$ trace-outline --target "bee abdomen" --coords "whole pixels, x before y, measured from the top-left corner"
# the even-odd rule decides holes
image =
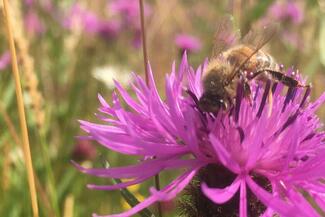
[[[266,68],[274,70],[279,70],[279,66],[271,55],[268,54],[261,51],[257,54],[256,61],[257,59],[257,63],[258,61],[257,68],[262,69]]]

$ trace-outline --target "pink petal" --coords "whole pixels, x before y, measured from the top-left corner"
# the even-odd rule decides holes
[[[100,177],[119,178],[132,178],[143,177],[149,175],[149,174],[154,175],[163,169],[169,169],[186,168],[198,165],[200,163],[196,160],[176,160],[157,159],[153,160],[148,160],[138,165],[134,165],[122,167],[108,168],[95,169],[91,169],[85,168],[76,163],[72,161],[73,165],[82,172],[92,175]]]
[[[238,189],[241,184],[241,182],[240,178],[237,177],[231,185],[223,189],[217,188],[212,188],[208,187],[206,183],[202,183],[202,185],[201,187],[203,192],[209,199],[218,204],[222,204],[230,200],[235,194],[238,190]]]
[[[298,207],[292,205],[285,202],[277,196],[275,196],[271,194],[256,184],[251,178],[247,176],[246,178],[246,182],[252,191],[262,203],[264,203],[267,207],[271,208],[282,216],[282,215],[286,217],[297,217],[297,212],[299,211]]]
[[[152,176],[152,174],[151,174],[144,176],[140,178],[137,178],[131,181],[124,182],[113,185],[99,185],[89,184],[86,186],[90,189],[101,190],[114,190],[124,188],[137,184],[141,183],[147,179],[151,178]]]
[[[171,183],[165,187],[161,191],[157,191],[147,198],[142,202],[133,207],[129,210],[123,213],[119,214],[107,215],[106,216],[92,215],[95,217],[127,217],[135,215],[137,213],[143,209],[151,205],[157,201],[162,200],[168,200],[176,196],[179,192],[183,190],[186,185],[191,181],[193,177],[196,173],[199,168],[197,167],[198,168],[193,168],[189,170],[185,173],[180,176]]]
[[[223,165],[233,172],[238,174],[239,172],[240,174],[240,168],[236,161],[232,159],[230,154],[229,153],[225,148],[213,134],[210,134],[209,137],[215,151],[218,156],[219,159]]]
[[[289,193],[287,194],[292,203],[296,205],[296,206],[300,208],[300,211],[298,212],[302,213],[300,214],[306,217],[316,217],[320,216],[316,211],[314,208],[312,208],[308,201],[298,192],[295,191],[295,190],[291,190],[287,192]]]
[[[240,185],[240,217],[247,217],[247,201],[246,188],[246,184],[244,180],[241,180]]]
[[[134,100],[120,84],[120,83],[114,80],[115,86],[118,90],[121,95],[126,103],[137,112],[141,114],[142,112],[143,114],[143,108]]]

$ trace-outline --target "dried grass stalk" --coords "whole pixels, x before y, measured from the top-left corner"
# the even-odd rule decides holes
[[[26,171],[27,169],[29,187],[31,199],[32,208],[34,217],[38,217],[39,216],[37,200],[37,196],[35,184],[35,179],[33,170],[32,159],[30,149],[28,134],[23,98],[19,72],[14,41],[13,34],[12,35],[11,13],[9,13],[9,6],[7,0],[3,0],[3,6],[4,15],[6,22],[6,34],[8,39],[8,43],[9,43],[12,62],[12,70],[15,82],[16,94],[17,99],[18,113],[19,117],[22,136],[22,140],[24,156],[26,165]]]
[[[74,196],[70,194],[66,197],[64,204],[64,212],[63,217],[73,217],[74,215]]]
[[[31,101],[31,108],[33,112],[36,123],[39,128],[43,128],[44,124],[45,113],[43,109],[43,99],[42,95],[38,89],[38,80],[37,76],[35,72],[34,63],[34,58],[30,55],[29,50],[29,41],[25,36],[27,35],[24,28],[21,10],[19,10],[21,7],[20,1],[11,1],[12,3],[11,11],[14,18],[12,21],[12,26],[14,26],[13,31],[14,38],[19,52],[19,56],[21,59],[23,72],[24,86],[30,97]]]

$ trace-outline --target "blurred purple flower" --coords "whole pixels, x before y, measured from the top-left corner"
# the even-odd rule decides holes
[[[311,217],[320,216],[304,198],[300,192],[304,189],[323,207],[325,188],[323,181],[325,174],[325,134],[320,130],[322,125],[315,114],[316,109],[325,102],[325,93],[315,102],[309,102],[309,90],[298,89],[289,91],[283,96],[284,85],[280,84],[274,85],[272,89],[273,99],[272,108],[266,99],[271,86],[269,81],[265,85],[252,83],[252,103],[242,98],[242,88],[238,88],[234,109],[213,115],[200,112],[195,103],[202,93],[201,77],[206,64],[194,71],[188,63],[185,54],[177,72],[174,63],[171,74],[166,76],[165,101],[158,94],[151,69],[149,69],[149,83],[148,87],[140,76],[134,75],[134,82],[132,86],[136,99],[132,98],[120,84],[116,82],[116,87],[123,100],[123,104],[119,99],[117,93],[113,93],[112,107],[99,95],[101,104],[99,119],[105,124],[99,124],[81,121],[81,128],[89,134],[86,138],[96,141],[108,149],[126,155],[138,156],[141,160],[136,164],[123,167],[88,169],[75,164],[82,172],[96,176],[109,178],[132,179],[123,183],[108,186],[88,185],[89,188],[101,190],[114,190],[141,183],[165,170],[184,169],[182,174],[160,190],[150,187],[150,195],[142,202],[124,213],[108,216],[115,217],[131,216],[158,201],[167,201],[172,199],[185,188],[197,173],[197,172],[211,164],[223,167],[234,176],[234,180],[223,188],[207,185],[204,179],[201,184],[202,192],[217,206],[221,206],[232,198],[238,191],[238,212],[240,217],[247,217],[249,198],[247,192],[251,191],[265,206],[264,216],[272,216],[276,213],[282,216],[302,216]],[[210,175],[216,180],[224,180],[222,170],[214,170]],[[268,187],[260,184],[255,180],[256,176],[263,177],[269,183]],[[129,108],[122,108],[125,102]]]
[[[104,39],[113,39],[117,37],[121,30],[121,22],[116,19],[105,20],[101,19],[94,13],[82,7],[77,3],[71,7],[69,14],[64,21],[63,24],[66,28],[71,29],[80,29],[86,32],[86,33],[97,34],[103,38]]]
[[[140,19],[139,4],[138,0],[112,0],[108,5],[108,11],[115,15],[119,16],[122,20],[124,25],[127,27],[140,28]],[[144,12],[145,16],[149,16],[151,13],[151,9],[149,5],[145,3],[144,8]]]
[[[82,24],[84,28],[84,30],[88,32],[93,33],[97,32],[100,27],[100,22],[96,14],[93,13],[88,11],[85,11],[82,15],[81,20],[82,18]]]
[[[30,6],[32,6],[34,4],[34,0],[26,0],[24,1],[25,5]]]
[[[302,23],[304,19],[304,6],[302,1],[295,1],[288,0],[280,2],[276,1],[268,8],[268,11],[264,18],[263,17],[260,21],[261,26],[265,26],[270,25],[270,22],[280,22],[282,27],[279,30],[279,34],[284,40],[285,44],[289,44],[297,49],[302,50],[304,49],[304,42],[301,37],[298,33],[297,29]]]
[[[283,40],[289,44],[290,45],[296,48],[303,49],[304,45],[304,44],[300,37],[300,34],[296,32],[289,31],[283,30],[282,34]]]
[[[175,38],[175,42],[176,46],[182,50],[182,51],[186,50],[190,52],[197,52],[201,49],[202,45],[200,39],[194,36],[186,34],[177,34]]]
[[[52,0],[44,0],[42,3],[42,7],[44,10],[45,11],[49,13],[52,13],[56,11],[55,6],[53,4]]]
[[[133,47],[139,49],[141,47],[142,43],[142,34],[141,29],[138,29],[134,31],[134,34],[132,42]]]
[[[108,12],[110,14],[115,18],[113,19],[117,19],[120,21],[121,25],[121,30],[131,31],[133,33],[133,37],[132,44],[135,48],[140,48],[141,44],[141,26],[140,22],[139,1],[137,0],[114,0],[109,2],[107,6]],[[144,14],[146,17],[150,16],[151,12],[151,8],[149,4],[144,4]]]
[[[112,39],[117,37],[120,31],[121,27],[120,22],[119,22],[115,20],[111,20],[107,21],[102,21],[99,27],[99,29],[98,31],[101,36],[106,39]]]
[[[88,140],[79,140],[74,147],[72,153],[72,159],[73,159],[77,161],[82,161],[91,160],[95,158],[96,156],[96,149],[92,143]]]
[[[270,7],[269,10],[269,16],[273,18],[274,19],[281,21],[288,21],[293,23],[294,24],[298,24],[302,22],[304,17],[303,10],[301,6],[296,2],[292,1],[286,1],[282,3],[280,2],[275,1]]]
[[[7,68],[11,61],[11,59],[9,51],[7,51],[3,53],[0,57],[0,70],[5,70],[3,69]]]
[[[77,3],[70,8],[68,15],[63,22],[63,26],[71,30],[72,29],[81,29],[89,33],[97,33],[100,27],[101,23],[96,14],[83,8]]]
[[[302,22],[304,17],[303,11],[301,7],[296,3],[292,1],[289,1],[287,4],[287,16],[291,18],[292,22],[298,24]]]
[[[30,9],[25,16],[24,20],[25,24],[26,31],[30,34],[34,36],[37,35],[42,34],[45,30],[45,28],[42,22],[39,18],[36,12]]]

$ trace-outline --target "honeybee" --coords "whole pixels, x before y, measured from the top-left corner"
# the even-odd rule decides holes
[[[235,40],[234,35],[230,35],[231,41],[228,40],[226,34],[229,33],[229,27],[230,23],[228,21],[220,25],[216,33],[215,44],[213,50],[214,53],[203,75],[202,83],[203,87],[203,93],[199,100],[198,105],[201,110],[207,112],[216,112],[221,109],[225,110],[234,104],[235,97],[237,92],[238,82],[242,82],[243,86],[243,91],[244,97],[250,100],[251,92],[249,82],[254,79],[261,81],[272,80],[270,81],[280,82],[289,87],[306,87],[294,78],[287,75],[282,72],[282,68],[274,59],[270,54],[262,50],[262,47],[271,40],[276,31],[275,27],[263,30],[263,34],[255,35],[259,32],[252,31],[246,35],[240,43],[236,45],[232,45]]]

